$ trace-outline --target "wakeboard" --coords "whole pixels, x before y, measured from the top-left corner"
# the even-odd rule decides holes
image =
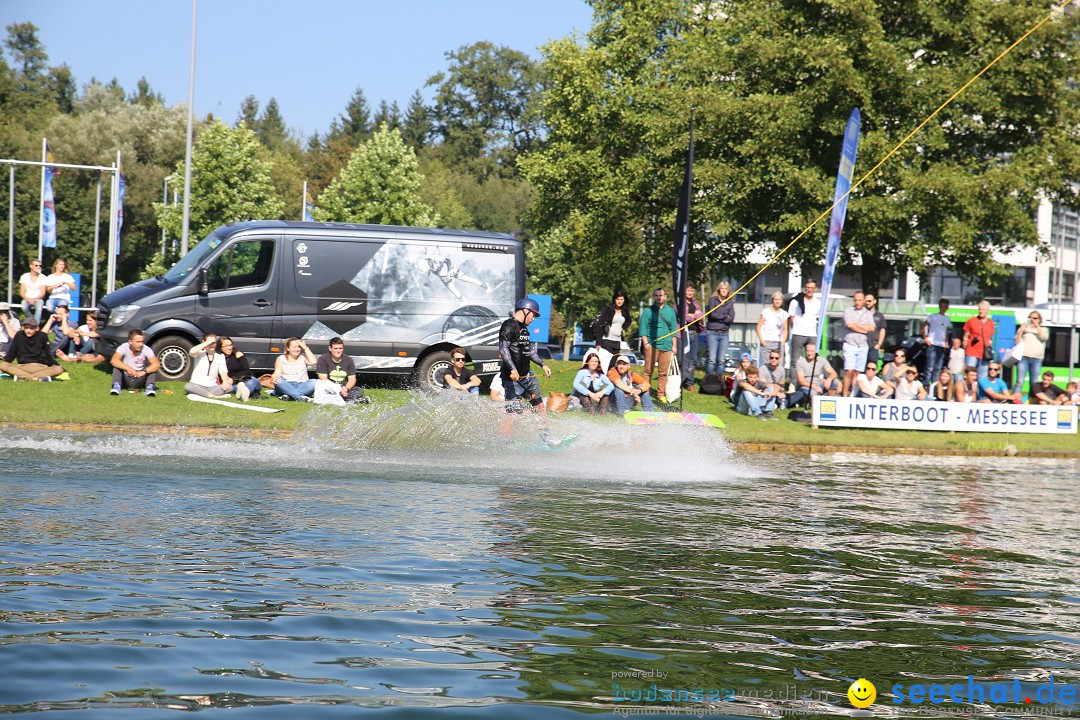
[[[703,413],[679,412],[663,412],[629,411],[622,416],[627,423],[638,425],[659,425],[664,424],[724,428],[725,424],[715,415]]]
[[[578,438],[579,434],[573,434],[560,438],[550,437],[540,440],[537,444],[538,449],[546,451],[557,451],[565,449],[571,446]]]

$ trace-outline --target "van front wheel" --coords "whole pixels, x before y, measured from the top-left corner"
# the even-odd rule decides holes
[[[158,372],[162,380],[173,381],[185,381],[190,379],[193,365],[189,350],[194,346],[192,342],[182,336],[166,336],[155,341],[151,346],[160,363],[160,368]]]
[[[444,390],[445,386],[442,379],[451,366],[451,353],[444,351],[428,354],[420,363],[417,370],[417,380],[421,389],[431,391]]]

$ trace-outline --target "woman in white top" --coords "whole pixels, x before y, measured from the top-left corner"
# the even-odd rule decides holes
[[[42,263],[40,259],[30,261],[30,270],[19,277],[21,306],[25,317],[32,315],[40,326],[45,296],[47,289],[45,276],[41,273]]]
[[[272,377],[278,397],[285,400],[312,402],[316,381],[308,377],[308,367],[316,365],[317,359],[304,342],[294,336],[285,341],[285,352],[276,359]]]
[[[782,292],[774,292],[771,298],[771,307],[762,309],[757,324],[757,333],[759,341],[759,366],[767,366],[770,350],[780,350],[782,355],[788,339],[788,313],[783,307],[784,298]]]
[[[1014,344],[1022,345],[1023,349],[1022,358],[1016,366],[1016,380],[1013,387],[1013,393],[1021,392],[1026,372],[1028,376],[1029,383],[1033,384],[1041,380],[1041,368],[1049,336],[1049,330],[1042,326],[1042,315],[1036,310],[1032,310],[1029,315],[1028,322],[1021,325],[1015,336]]]
[[[49,312],[55,312],[57,306],[62,304],[71,307],[72,303],[71,293],[76,289],[75,279],[68,273],[68,266],[66,260],[62,258],[57,258],[53,265],[52,273],[45,280],[49,295],[46,305]]]
[[[190,382],[185,385],[184,389],[185,393],[208,397],[215,397],[224,395],[232,391],[232,383],[227,371],[225,357],[217,352],[217,337],[213,334],[205,334],[201,343],[190,349],[189,353],[196,361]]]

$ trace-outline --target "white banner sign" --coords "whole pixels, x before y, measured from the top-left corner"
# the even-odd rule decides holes
[[[1077,406],[1029,405],[916,401],[902,401],[839,397],[818,397],[813,398],[813,425],[820,427],[837,427],[986,432],[1075,434],[1077,430]]]

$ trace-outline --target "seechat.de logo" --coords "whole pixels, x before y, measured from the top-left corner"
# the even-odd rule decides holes
[[[820,403],[820,421],[836,421],[837,404],[835,400],[822,400]]]

